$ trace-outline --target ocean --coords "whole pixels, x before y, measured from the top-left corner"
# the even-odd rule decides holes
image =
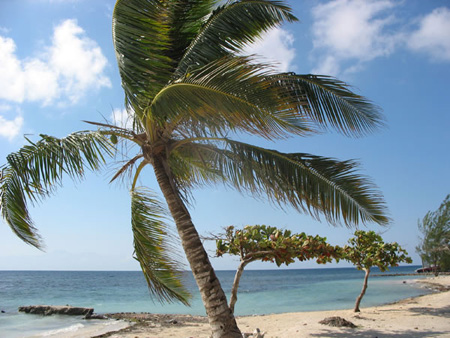
[[[140,271],[0,271],[0,337],[6,338],[27,337],[70,337],[83,330],[91,328],[96,330],[101,326],[114,325],[109,322],[60,316],[44,317],[16,312],[19,306],[30,305],[68,305],[86,307],[93,307],[96,313],[125,312],[140,312],[206,315],[191,272],[186,272],[185,280],[193,295],[190,308],[180,304],[169,304],[163,305],[156,303],[150,298],[144,277]],[[245,270],[241,280],[235,311],[236,315],[246,315],[340,309],[352,308],[362,286],[364,273],[353,268],[321,268],[323,269],[269,270]],[[374,276],[380,274],[375,268],[369,280],[369,286],[360,308],[393,302],[402,299],[427,293],[431,291],[407,281],[419,276],[393,276],[393,274],[413,273],[417,266],[404,266],[390,269],[384,276]],[[234,271],[217,271],[217,275],[228,297],[234,277]]]

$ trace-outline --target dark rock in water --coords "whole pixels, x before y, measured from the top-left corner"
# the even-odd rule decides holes
[[[335,317],[329,317],[324,319],[324,320],[318,322],[321,324],[332,326],[341,327],[345,327],[356,328],[356,325],[351,322],[346,320],[343,318],[337,316]]]
[[[82,315],[88,317],[92,315],[94,310],[93,308],[88,308],[68,306],[60,306],[38,305],[31,306],[22,306],[18,308],[18,311],[33,314],[38,314],[46,316],[55,314],[66,315]]]
[[[85,319],[100,319],[105,320],[110,318],[104,315],[98,314],[93,313],[95,314],[87,315],[86,314]]]
[[[7,313],[3,310],[1,310],[1,313]]]

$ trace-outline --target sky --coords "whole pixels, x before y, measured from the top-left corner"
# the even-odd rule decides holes
[[[266,34],[260,41],[245,51],[271,63],[280,71],[331,75],[351,85],[354,91],[368,98],[383,109],[386,127],[366,137],[348,138],[335,132],[304,138],[293,138],[283,141],[257,141],[259,145],[288,152],[303,152],[345,160],[355,159],[362,163],[358,172],[371,178],[383,194],[392,220],[388,228],[370,224],[361,228],[379,232],[387,242],[397,241],[409,252],[415,264],[422,264],[414,250],[419,240],[417,222],[430,210],[436,210],[450,191],[450,106],[448,102],[450,90],[450,3],[446,0],[366,0],[334,0],[330,1],[290,0],[290,4],[299,22],[282,26]],[[93,129],[82,120],[122,123],[124,119],[124,100],[111,37],[111,21],[114,1],[70,0],[0,0],[0,165],[6,163],[6,156],[26,144],[24,136],[36,140],[43,134],[61,137],[75,131]],[[0,221],[0,270],[139,270],[139,265],[132,257],[133,251],[130,218],[130,197],[127,185],[107,183],[117,167],[112,162],[101,172],[88,174],[81,183],[65,180],[54,196],[31,208],[31,215],[45,242],[45,251],[40,251],[24,243],[15,236],[4,221]],[[193,220],[200,234],[219,233],[224,227],[264,224],[327,237],[329,243],[344,245],[355,229],[343,227],[333,227],[324,220],[319,221],[288,208],[281,210],[264,200],[257,200],[220,186],[193,190],[194,203],[190,207]],[[236,257],[211,258],[215,269],[236,269],[238,262]],[[139,183],[160,192],[149,169]],[[288,268],[309,268],[322,267],[312,262],[293,263]],[[276,267],[268,263],[251,263],[250,269],[268,269]],[[214,243],[206,242],[207,251],[214,255]]]

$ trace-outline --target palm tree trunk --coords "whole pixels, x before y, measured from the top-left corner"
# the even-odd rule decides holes
[[[368,279],[370,272],[370,268],[366,268],[368,269],[365,269],[365,273],[364,282],[362,290],[360,294],[357,298],[355,305],[354,312],[360,312],[360,308],[359,308],[361,300],[362,300],[363,296],[364,296],[368,286]]]
[[[229,306],[233,314],[234,312],[234,308],[235,304],[237,301],[237,293],[239,285],[240,279],[244,270],[245,266],[250,262],[242,261],[241,262],[236,272],[234,280],[231,291],[230,301],[230,305]]]
[[[175,222],[182,244],[184,250],[200,292],[212,330],[212,338],[241,338],[242,336],[235,320],[234,316],[227,303],[227,299],[208,257],[188,211],[180,196],[179,192],[170,176],[170,171],[164,158],[162,156],[153,158],[153,166],[158,183],[163,193]]]

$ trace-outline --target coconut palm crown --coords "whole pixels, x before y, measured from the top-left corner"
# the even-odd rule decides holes
[[[42,243],[28,211],[27,202],[36,203],[52,193],[66,175],[75,179],[82,178],[86,170],[98,170],[115,153],[117,141],[137,144],[139,151],[131,156],[111,179],[131,174],[132,223],[135,257],[139,261],[152,293],[160,300],[177,300],[188,303],[188,295],[181,282],[181,271],[171,249],[175,242],[171,241],[163,205],[151,190],[137,186],[137,179],[146,166],[152,167],[169,210],[199,289],[215,337],[241,337],[234,318],[187,209],[191,190],[196,187],[220,183],[259,196],[264,196],[281,206],[289,206],[318,218],[321,214],[330,223],[350,226],[374,222],[382,225],[388,222],[383,198],[368,179],[358,174],[356,162],[339,160],[303,153],[285,153],[238,141],[238,137],[248,134],[272,140],[306,136],[332,128],[348,136],[361,136],[372,132],[384,124],[379,108],[363,97],[353,93],[345,83],[328,76],[278,73],[267,64],[257,63],[252,56],[242,56],[244,47],[255,41],[265,32],[284,23],[298,20],[284,1],[256,0],[222,1],[204,0],[118,0],[113,13],[113,40],[128,113],[133,123],[130,129],[105,123],[88,122],[97,126],[99,130],[77,132],[61,139],[45,135],[8,156],[6,164],[1,167],[0,186],[0,208],[3,217],[14,233],[27,243],[42,249]]]

